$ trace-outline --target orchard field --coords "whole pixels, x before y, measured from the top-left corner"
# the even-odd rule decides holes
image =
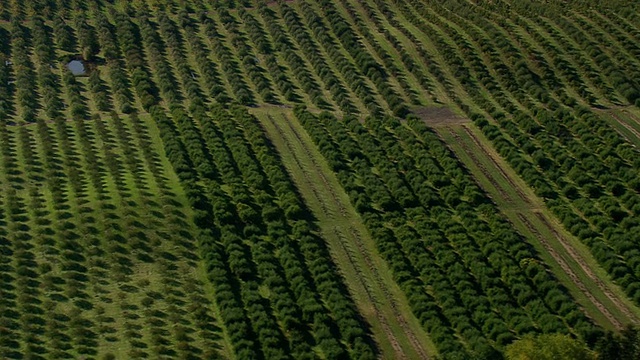
[[[640,353],[640,269],[640,4],[623,0],[516,1],[434,0],[110,0],[0,0],[0,359],[520,359],[529,341],[553,358],[553,345],[570,350],[568,359],[638,359]],[[67,63],[80,60],[85,71],[72,74]]]

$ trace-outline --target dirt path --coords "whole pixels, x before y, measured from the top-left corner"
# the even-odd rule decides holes
[[[390,291],[374,262],[370,253],[359,231],[352,227],[338,225],[323,229],[338,239],[334,243],[346,256],[348,262],[347,266],[351,268],[356,275],[358,284],[364,291],[363,306],[371,308],[394,352],[393,359],[411,359],[399,341],[390,324],[392,322],[401,328],[404,335],[420,359],[430,359],[417,336],[410,327],[401,311],[397,300]],[[324,216],[329,223],[336,223],[341,219],[348,219],[349,215],[345,206],[323,172],[322,168],[304,140],[283,112],[282,116],[284,120],[281,124],[269,114],[265,115],[269,122],[283,140],[285,146],[294,159],[295,165],[303,175],[303,179],[316,201],[322,211],[319,217]],[[390,305],[391,314],[387,314],[381,309],[384,304]],[[313,166],[311,171],[303,165],[302,157]],[[291,142],[296,142],[298,149],[302,149],[302,155]],[[289,131],[284,130],[285,125]],[[358,261],[359,256],[363,261]]]
[[[329,183],[327,179],[323,173],[320,166],[311,152],[307,145],[302,139],[294,127],[290,123],[291,120],[284,114],[282,114],[283,119],[291,131],[294,135],[297,141],[304,150],[306,156],[308,157],[317,173],[320,177],[326,189],[331,195],[331,197],[334,203],[339,209],[342,216],[345,217],[347,216],[347,212],[345,207],[343,203],[339,200],[335,190]],[[278,130],[283,137],[283,139],[287,139],[286,138],[282,130],[275,120],[269,115],[269,119],[271,120],[273,124]],[[288,141],[287,145],[290,150],[292,150]],[[292,153],[295,158],[296,154]]]
[[[366,278],[362,268],[355,259],[356,255],[352,248],[348,245],[350,241],[338,227],[334,226],[332,229],[333,235],[340,240],[336,242],[347,256],[350,266],[355,272],[359,285],[365,290],[367,303],[371,305],[376,316],[393,348],[396,355],[401,359],[408,359],[407,355],[403,351],[398,341],[390,327],[385,317],[381,313],[379,300],[374,296],[371,287],[365,279]],[[276,120],[270,115],[266,115],[271,123],[285,141],[285,145],[295,160],[297,168],[304,174],[304,180],[312,191],[314,196],[321,207],[325,215],[330,218],[336,218],[329,209],[329,205],[326,199],[319,194],[317,188],[317,184],[312,179],[312,175],[301,163],[297,153],[289,142],[284,132]],[[321,171],[317,171],[324,184],[328,184],[327,179]],[[337,198],[332,189],[331,194],[335,203],[337,203]],[[343,217],[346,217],[346,210],[342,207],[341,212]],[[305,147],[307,155],[311,156],[310,151]],[[316,167],[314,161],[314,168]]]
[[[353,228],[350,229],[352,237],[370,272],[373,276],[377,286],[384,293],[386,300],[390,305],[393,311],[394,316],[402,328],[405,334],[418,354],[420,354],[422,360],[429,358],[417,338],[417,337],[409,327],[406,321],[400,311],[395,297],[390,293],[373,261],[369,252],[365,245],[360,233]],[[339,200],[337,195],[322,172],[320,167],[316,160],[312,155],[311,152],[296,130],[291,124],[291,120],[284,114],[282,115],[286,123],[302,147],[320,176],[327,191],[330,192],[335,205],[339,207],[341,215],[346,218],[347,213],[343,203]]]
[[[630,119],[640,125],[640,118],[638,118],[638,116],[631,112],[627,109],[623,109],[622,112],[626,114]]]
[[[413,113],[426,123],[430,127],[448,126],[451,125],[459,125],[471,122],[471,120],[465,117],[460,116],[453,112],[450,108],[444,107],[435,107],[431,106],[429,107],[417,107],[412,110]]]

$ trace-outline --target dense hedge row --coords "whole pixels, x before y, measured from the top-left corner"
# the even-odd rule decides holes
[[[211,50],[216,56],[228,80],[233,92],[235,100],[242,104],[249,105],[255,103],[254,95],[243,77],[240,68],[231,51],[223,42],[224,36],[218,32],[215,21],[205,13],[200,14],[200,21],[204,27],[204,31],[211,45]]]
[[[306,66],[305,62],[296,50],[295,46],[289,36],[277,22],[274,11],[264,4],[260,3],[258,11],[263,19],[271,37],[274,43],[273,50],[280,52],[288,64],[293,76],[297,79],[300,86],[308,95],[312,102],[319,107],[326,109],[329,105],[323,97],[320,86]],[[258,45],[259,49],[262,46]]]
[[[337,76],[327,63],[318,46],[307,31],[303,26],[300,17],[294,8],[288,6],[284,4],[280,8],[280,16],[284,21],[287,29],[314,69],[324,83],[326,88],[332,95],[334,100],[342,111],[346,113],[351,113],[357,110],[350,96],[346,86]]]
[[[378,92],[387,103],[393,114],[401,117],[407,114],[408,110],[403,100],[397,92],[391,86],[388,81],[387,76],[386,69],[376,61],[364,46],[354,31],[346,20],[337,10],[331,1],[320,0],[318,4],[322,10],[322,14],[328,21],[333,33],[342,45],[342,46],[351,56],[357,67],[363,75],[369,78],[376,88]],[[357,82],[354,86],[358,87]],[[376,113],[372,110],[372,114]]]
[[[248,44],[248,40],[240,28],[238,23],[234,17],[227,10],[221,9],[218,14],[222,23],[229,34],[229,40],[234,46],[236,55],[243,65],[245,72],[253,83],[264,102],[269,103],[279,103],[273,91],[270,79],[266,76],[266,72],[263,67],[259,64],[259,60],[253,50]]]
[[[242,21],[242,25],[244,25],[248,34],[252,41],[256,50],[264,57],[266,66],[278,89],[286,101],[296,102],[300,102],[300,97],[296,92],[296,87],[289,79],[284,68],[280,65],[273,51],[273,46],[270,41],[261,25],[252,14],[246,11],[240,11],[239,13]]]

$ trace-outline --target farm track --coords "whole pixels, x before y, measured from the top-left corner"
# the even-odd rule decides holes
[[[528,229],[535,236],[545,249],[553,258],[556,262],[578,288],[617,329],[621,329],[623,326],[609,311],[589,290],[567,263],[562,256],[554,249],[540,232],[523,213],[518,212],[517,216],[520,220]],[[546,224],[551,231],[555,231],[549,225],[544,216],[539,213],[536,213],[537,217]]]
[[[640,118],[637,117],[639,116],[635,114],[628,111],[629,110],[624,109],[623,112],[639,125],[640,125]]]
[[[502,187],[490,170],[486,168],[476,154],[480,151],[491,161],[497,170],[508,183],[518,194],[527,206],[515,211],[517,218],[539,242],[581,292],[615,328],[622,329],[626,324],[613,314],[604,303],[590,292],[590,287],[595,285],[626,319],[634,323],[638,322],[637,316],[633,312],[592,270],[587,262],[555,227],[546,216],[535,208],[534,203],[490,154],[477,137],[467,126],[461,125],[465,132],[479,149],[471,149],[453,126],[445,127],[459,147],[480,170],[485,178],[492,184],[501,197],[501,202],[508,204],[513,204],[513,200],[506,190]],[[532,222],[532,215],[538,220],[538,224],[543,226],[555,239],[564,251],[559,252]],[[592,284],[586,284],[577,276],[581,270]],[[569,262],[575,263],[579,268],[569,266]]]
[[[427,359],[428,357],[418,340],[416,336],[410,329],[404,317],[400,314],[398,305],[395,297],[391,294],[375,266],[370,254],[365,245],[360,233],[351,227],[350,231],[360,254],[361,254],[375,280],[376,284],[384,293],[385,297],[391,306],[394,316],[400,325],[410,341],[412,345],[420,355],[421,359]],[[284,114],[282,115],[286,123],[300,144],[304,149],[306,154],[312,162],[314,167],[318,172],[326,188],[330,193],[335,204],[339,206],[340,212],[343,217],[347,217],[347,212],[343,203],[338,199],[337,195],[322,172],[320,166],[312,155],[310,150],[291,123],[291,120]]]
[[[339,200],[337,195],[334,189],[330,185],[327,179],[320,169],[321,168],[305,142],[302,139],[294,127],[290,123],[291,120],[285,115],[283,113],[283,118],[293,134],[294,134],[296,139],[303,148],[306,156],[310,159],[315,169],[318,170],[318,174],[322,180],[324,185],[329,193],[330,193],[333,201],[338,207],[340,211],[342,217],[346,217],[347,213],[346,209],[343,203]],[[274,122],[274,126],[278,127],[279,130],[282,130],[272,118],[270,119]],[[295,152],[291,154],[295,156]]]
[[[455,130],[450,127],[445,128],[448,130],[450,134],[459,143],[463,150],[469,157],[478,167],[485,177],[493,184],[495,188],[505,200],[507,203],[513,204],[514,202],[512,198],[500,184],[491,174],[483,163],[479,160],[475,154],[469,147],[466,142],[462,139],[460,135],[454,131]]]
[[[483,146],[481,142],[473,132],[466,126],[462,126],[464,130],[476,145],[496,167],[503,177],[518,194],[523,201],[529,205],[532,205],[530,200],[521,188],[515,184],[515,183],[498,162],[490,152]]]
[[[626,122],[622,119],[616,114],[612,112],[608,114],[615,119],[618,123],[631,133],[639,140],[640,140],[640,132]],[[627,112],[625,112],[630,119],[634,121],[638,121],[637,120],[632,118],[632,115]],[[627,139],[630,143],[634,142],[630,140],[632,139]]]
[[[627,306],[610,291],[606,285],[592,270],[586,262],[567,241],[554,227],[545,216],[538,212],[535,212],[537,217],[554,235],[558,241],[572,258],[580,267],[584,272],[598,287],[612,303],[634,323],[638,323],[638,320]]]
[[[339,247],[346,255],[350,266],[356,274],[360,285],[365,291],[368,301],[371,305],[388,340],[395,352],[394,358],[405,359],[413,358],[406,353],[390,325],[390,321],[395,322],[400,328],[415,352],[420,359],[429,359],[427,353],[410,327],[405,317],[400,311],[400,307],[397,300],[390,291],[375,265],[371,255],[359,231],[351,226],[349,230],[333,225],[330,230],[336,238]],[[338,215],[330,208],[337,209],[343,219],[347,219],[349,215],[346,208],[322,171],[320,166],[306,143],[290,122],[291,121],[283,112],[282,117],[287,125],[294,139],[288,137],[280,124],[270,115],[265,116],[282,138],[288,150],[292,155],[295,163],[302,173],[307,184],[319,205],[329,221],[338,221]],[[295,139],[315,170],[313,175],[303,164],[299,154],[295,150],[290,141]],[[313,181],[314,175],[321,179],[322,192],[330,194],[329,199],[323,197],[317,187],[319,182]],[[383,301],[390,305],[391,315],[385,314],[381,308]],[[357,261],[358,256],[363,260]]]
[[[632,121],[636,124],[638,126],[633,128],[636,129],[640,128],[640,116],[635,113],[630,112],[628,109],[623,109],[622,112]]]
[[[374,295],[370,285],[366,280],[366,277],[362,268],[355,259],[355,252],[349,244],[349,240],[341,230],[336,226],[332,226],[332,231],[338,240],[337,242],[342,250],[347,256],[350,265],[354,270],[357,276],[358,282],[365,291],[369,302],[373,307],[373,309],[380,323],[396,354],[403,359],[407,359],[407,357],[390,327],[387,321],[382,314],[380,308],[380,301]],[[296,164],[304,175],[304,180],[308,184],[314,195],[327,217],[335,219],[335,215],[329,210],[327,202],[318,192],[316,185],[311,179],[311,175],[307,169],[301,163],[298,155],[294,150],[290,142],[285,139],[285,145],[295,160]],[[325,190],[329,190],[334,204],[339,205],[340,210],[342,217],[347,217],[346,210],[337,197],[333,189],[328,185],[328,181],[321,171],[317,171],[325,186]],[[303,147],[306,154],[312,162],[315,169],[320,170],[310,151],[305,145],[302,140],[292,127],[290,127],[299,142]],[[275,119],[270,115],[266,116],[282,138],[287,139],[283,130]],[[290,121],[284,115],[285,122]]]

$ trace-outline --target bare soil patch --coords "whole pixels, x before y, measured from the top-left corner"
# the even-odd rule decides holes
[[[463,117],[453,112],[450,108],[442,107],[417,107],[412,109],[412,113],[414,114],[424,121],[428,126],[438,126],[457,125],[471,122],[471,120],[465,117]]]
[[[267,1],[267,6],[271,6],[278,5],[278,2],[276,1],[269,1],[268,3]],[[284,0],[285,3],[291,3],[295,1],[296,0]]]

